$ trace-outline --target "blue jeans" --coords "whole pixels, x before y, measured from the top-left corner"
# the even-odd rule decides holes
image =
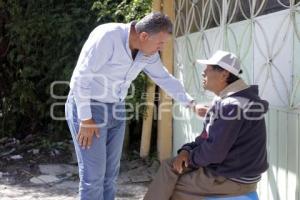
[[[120,103],[103,103],[91,100],[91,104],[92,118],[97,124],[100,130],[100,137],[98,138],[94,135],[91,147],[88,149],[82,149],[79,145],[76,138],[79,130],[80,121],[77,116],[77,111],[75,102],[72,94],[70,94],[66,103],[65,108],[67,122],[71,133],[78,161],[80,183],[79,186],[79,195],[81,200],[112,200],[115,198],[117,177],[119,172],[120,161],[125,131],[125,117],[126,115],[124,102]]]

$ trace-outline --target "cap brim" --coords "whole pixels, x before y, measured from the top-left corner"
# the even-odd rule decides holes
[[[202,64],[216,65],[218,64],[216,63],[215,63],[209,60],[196,60],[197,63]]]

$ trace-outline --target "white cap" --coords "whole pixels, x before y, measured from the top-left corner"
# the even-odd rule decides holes
[[[201,64],[212,65],[217,65],[235,75],[239,77],[239,75],[240,69],[241,69],[239,60],[235,54],[228,52],[220,50],[218,50],[207,60],[197,60],[197,62]]]

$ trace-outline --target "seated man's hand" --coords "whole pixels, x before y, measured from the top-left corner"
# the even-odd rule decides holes
[[[173,167],[174,171],[180,174],[183,172],[183,169],[188,167],[189,159],[189,152],[185,150],[182,150],[175,158],[173,162]]]

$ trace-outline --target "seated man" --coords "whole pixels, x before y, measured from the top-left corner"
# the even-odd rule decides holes
[[[268,103],[258,97],[258,86],[249,86],[238,76],[241,73],[239,60],[234,54],[223,51],[218,51],[208,60],[198,60],[198,63],[206,64],[206,67],[202,74],[203,78],[203,87],[208,90],[216,94],[211,107],[206,112],[203,131],[194,142],[185,144],[178,150],[178,154],[175,158],[163,161],[157,175],[150,186],[143,200],[199,200],[204,197],[209,196],[230,196],[241,195],[256,190],[256,184],[260,179],[262,174],[268,167],[266,145],[266,131],[264,115],[268,109]]]

